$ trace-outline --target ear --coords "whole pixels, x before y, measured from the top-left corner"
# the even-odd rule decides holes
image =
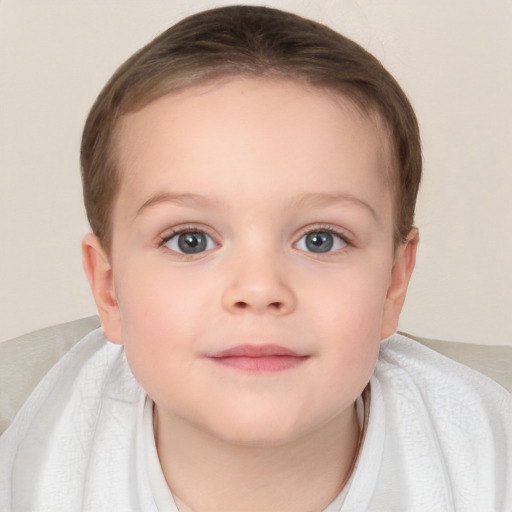
[[[113,281],[112,267],[108,257],[103,248],[98,238],[92,234],[87,234],[82,241],[82,258],[83,266],[93,294],[105,336],[108,340],[117,343],[121,343],[122,338],[121,333],[121,320],[119,308],[116,298]]]
[[[398,327],[398,321],[405,299],[408,286],[415,264],[417,247],[419,240],[419,234],[417,229],[413,228],[409,234],[405,242],[399,246],[396,252],[391,274],[390,284],[387,292],[382,325],[381,339],[385,339],[395,333]]]

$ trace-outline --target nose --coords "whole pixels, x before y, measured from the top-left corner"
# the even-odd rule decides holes
[[[222,299],[224,308],[231,313],[253,312],[259,314],[287,315],[296,308],[296,298],[294,292],[285,281],[282,266],[276,260],[271,258],[250,259],[244,258],[229,272],[231,278],[223,293]]]

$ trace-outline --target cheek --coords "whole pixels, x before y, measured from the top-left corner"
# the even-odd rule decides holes
[[[375,329],[382,319],[387,291],[389,285],[390,271],[387,265],[379,261],[359,262],[338,268],[325,268],[318,271],[304,283],[302,301],[306,310],[314,311],[316,317],[326,327],[330,326],[341,334],[350,332],[359,333],[362,339],[380,330]]]
[[[129,272],[123,272],[121,266],[118,273],[124,278],[115,286],[121,315],[122,329],[122,339],[128,360],[136,377],[141,373],[152,372],[158,367],[169,368],[181,353],[192,350],[197,337],[201,316],[200,312],[204,306],[205,301],[199,293],[199,289],[177,273],[173,274],[155,265],[130,264]]]
[[[119,274],[123,276],[116,287],[121,314],[124,319],[125,334],[129,335],[133,331],[150,333],[154,336],[161,332],[165,337],[167,329],[178,330],[193,326],[193,322],[190,321],[205,304],[207,293],[205,280],[192,276],[178,268],[172,268],[164,263],[143,260],[126,265],[125,272],[121,266]]]
[[[317,280],[316,292],[307,299],[311,307],[305,307],[304,313],[309,325],[315,326],[315,336],[319,339],[323,339],[330,356],[329,368],[330,378],[337,385],[353,389],[356,397],[365,385],[373,370],[380,346],[382,325],[388,280],[384,267],[365,266],[360,269],[354,267],[334,273],[327,279]]]

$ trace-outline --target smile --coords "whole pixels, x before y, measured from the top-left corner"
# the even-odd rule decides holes
[[[301,364],[307,360],[309,356],[300,354],[280,346],[274,345],[265,345],[261,346],[247,345],[243,345],[222,351],[214,354],[208,357],[215,363],[234,368],[242,371],[254,373],[266,373],[282,371],[293,368]]]

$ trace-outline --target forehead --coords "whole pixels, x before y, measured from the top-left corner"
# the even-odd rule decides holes
[[[312,186],[325,180],[326,187],[332,186],[343,175],[344,187],[349,190],[356,185],[371,192],[388,186],[390,164],[388,135],[379,116],[364,109],[347,97],[330,91],[306,86],[293,81],[237,78],[226,82],[194,87],[159,98],[140,110],[121,118],[117,132],[116,157],[121,177],[120,196],[125,196],[134,206],[157,191],[172,188],[178,192],[203,191],[211,191],[227,180],[243,185],[254,181],[253,194],[262,193],[258,186],[294,191],[295,185],[304,186],[304,182],[295,183],[291,176],[309,177]],[[360,173],[363,168],[374,172]]]

